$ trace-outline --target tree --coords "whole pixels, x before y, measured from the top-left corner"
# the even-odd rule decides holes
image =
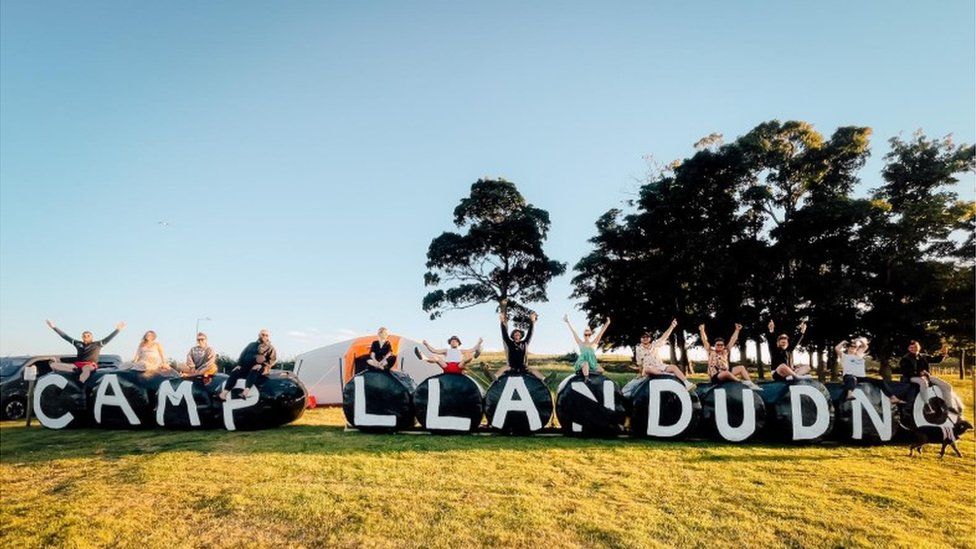
[[[497,302],[502,312],[513,310],[517,321],[523,322],[530,309],[525,304],[547,301],[546,287],[552,278],[565,272],[566,265],[550,259],[542,249],[550,226],[549,213],[527,203],[514,184],[503,179],[480,179],[471,186],[470,195],[462,199],[454,211],[454,225],[466,233],[445,232],[432,240],[428,250],[424,282],[427,287],[451,286],[430,291],[423,300],[423,308],[433,320],[449,309],[463,309],[490,302]]]
[[[872,347],[874,356],[882,363],[882,375],[890,376],[890,359],[899,354],[909,339],[919,339],[926,347],[939,344],[941,322],[947,319],[948,290],[952,285],[958,265],[951,261],[954,254],[964,253],[950,236],[955,230],[966,227],[971,205],[960,201],[949,188],[958,181],[958,174],[976,170],[976,149],[971,145],[955,145],[950,138],[930,139],[918,131],[908,141],[897,137],[890,139],[891,150],[885,157],[886,164],[882,172],[884,184],[873,192],[876,211],[872,218],[874,245],[868,250],[872,272],[869,309],[864,318],[865,329],[875,338]],[[969,307],[967,316],[972,316],[973,295],[964,301]]]

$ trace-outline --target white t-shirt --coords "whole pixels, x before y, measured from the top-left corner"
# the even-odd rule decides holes
[[[851,375],[861,377],[866,377],[865,358],[850,354],[843,354],[841,360],[844,375]]]
[[[462,362],[463,356],[461,350],[458,348],[448,348],[446,353],[445,360],[448,363],[458,363]]]

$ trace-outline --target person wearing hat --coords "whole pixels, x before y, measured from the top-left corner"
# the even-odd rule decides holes
[[[670,375],[679,379],[689,391],[694,390],[696,385],[687,380],[685,375],[677,366],[664,364],[660,356],[660,351],[667,342],[678,321],[674,318],[669,326],[660,337],[652,340],[651,332],[645,332],[641,337],[640,343],[635,349],[635,359],[639,370],[638,377],[657,375]]]
[[[793,351],[802,342],[807,326],[805,322],[801,322],[798,328],[798,333],[792,342],[786,333],[782,333],[774,340],[772,336],[775,332],[775,322],[771,319],[768,324],[769,335],[767,341],[771,363],[773,381],[791,381],[798,378],[809,378],[810,365],[794,366]]]
[[[427,340],[423,340],[423,344],[432,355],[426,356],[417,346],[414,350],[415,354],[419,359],[429,363],[436,364],[446,373],[455,374],[462,374],[467,365],[480,355],[483,339],[479,338],[476,346],[470,349],[461,349],[461,340],[455,335],[450,337],[448,341],[449,347],[445,349],[438,349],[431,346]]]
[[[537,320],[537,313],[529,313],[529,325],[527,333],[518,328],[513,329],[509,335],[507,327],[508,318],[505,313],[499,314],[502,338],[505,346],[507,365],[490,377],[496,378],[508,372],[519,374],[530,373],[541,380],[545,379],[537,370],[527,368],[527,347],[531,340],[535,324]]]

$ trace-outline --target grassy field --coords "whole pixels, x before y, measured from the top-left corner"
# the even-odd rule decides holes
[[[930,446],[923,458],[908,459],[906,447],[787,446],[768,444],[739,445],[698,442],[603,441],[545,437],[374,435],[346,432],[340,409],[311,410],[296,424],[262,432],[52,431],[10,422],[0,423],[0,539],[5,547],[71,546],[205,547],[210,546],[466,547],[470,546],[581,547],[716,546],[889,546],[975,547],[975,446],[970,432],[960,445],[965,457],[938,459]],[[957,388],[972,411],[972,393],[966,379]]]

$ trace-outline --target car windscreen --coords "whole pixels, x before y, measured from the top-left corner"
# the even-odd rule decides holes
[[[27,360],[26,358],[2,358],[0,361],[0,377],[5,377],[16,374],[18,370]]]

